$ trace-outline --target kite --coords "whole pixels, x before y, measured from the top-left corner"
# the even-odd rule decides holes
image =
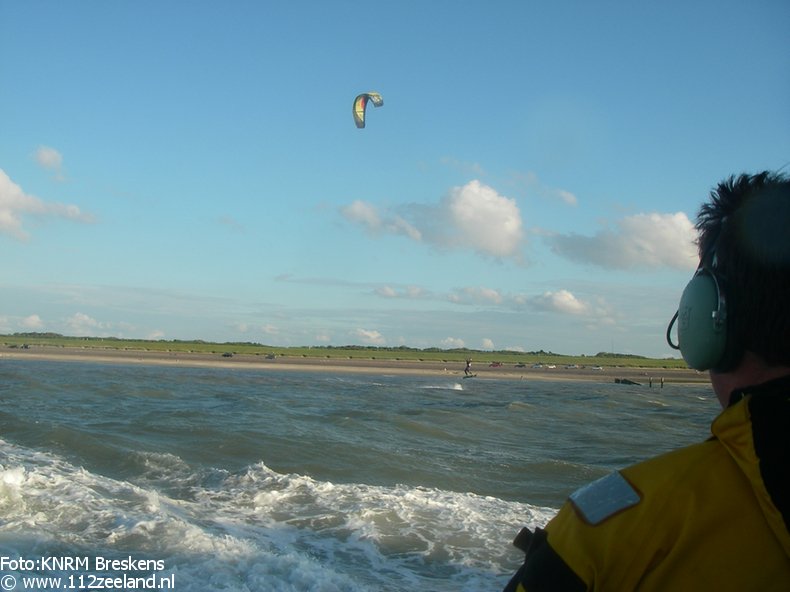
[[[375,107],[379,107],[383,105],[383,98],[379,93],[375,92],[361,93],[354,99],[353,108],[353,116],[357,128],[365,128],[365,115],[368,102],[372,102]]]

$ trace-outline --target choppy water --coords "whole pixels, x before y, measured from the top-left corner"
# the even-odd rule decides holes
[[[708,386],[668,385],[663,389],[603,383],[522,381],[288,372],[0,360],[0,560],[73,556],[87,562],[72,567],[39,562],[32,574],[61,577],[122,575],[122,570],[97,569],[96,558],[162,561],[155,575],[173,576],[176,590],[326,591],[501,590],[522,557],[509,543],[521,526],[543,526],[571,491],[611,470],[708,436],[708,426],[719,407]],[[11,574],[19,586],[31,572],[0,562],[0,577]]]

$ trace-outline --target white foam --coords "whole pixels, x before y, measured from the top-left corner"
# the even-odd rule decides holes
[[[0,505],[5,519],[0,524],[0,545],[6,554],[74,554],[164,559],[167,573],[175,573],[177,590],[317,590],[323,592],[377,590],[470,590],[501,587],[518,560],[518,552],[510,550],[509,541],[521,525],[542,526],[555,511],[472,494],[417,487],[331,483],[296,474],[280,474],[260,463],[239,474],[203,480],[175,455],[144,455],[154,478],[135,484],[91,473],[52,454],[28,450],[0,441]],[[177,499],[152,486],[153,481],[167,481],[168,475],[180,481]]]
[[[462,384],[457,382],[452,383],[446,383],[434,385],[426,385],[421,387],[422,389],[427,390],[447,390],[464,391],[464,388]]]

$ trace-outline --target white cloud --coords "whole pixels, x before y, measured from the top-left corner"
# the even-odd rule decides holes
[[[518,259],[524,238],[522,218],[515,200],[498,194],[493,188],[474,180],[461,187],[455,187],[436,205],[424,205],[414,204],[402,207],[403,215],[387,211],[381,212],[372,204],[358,200],[340,209],[342,215],[349,221],[362,226],[374,233],[385,233],[405,236],[417,242],[425,242],[438,246],[450,248],[471,249],[483,255],[504,258],[514,257]]]
[[[77,206],[44,201],[32,195],[26,194],[19,185],[13,182],[4,171],[0,168],[0,232],[11,236],[19,240],[28,240],[29,234],[22,226],[22,216],[26,214],[38,216],[46,216],[82,222],[93,222],[93,217],[80,211]]]
[[[374,206],[361,200],[357,200],[348,206],[341,208],[341,212],[344,217],[350,221],[355,222],[367,227],[369,230],[376,231],[380,229],[382,225],[381,220]]]
[[[41,329],[44,325],[43,321],[38,314],[34,314],[29,316],[22,319],[20,323],[21,327],[28,329]]]
[[[447,337],[441,341],[442,347],[448,349],[460,349],[465,347],[465,343],[463,339],[451,337]]]
[[[458,289],[448,295],[448,300],[458,304],[501,304],[504,299],[500,292],[491,288],[481,287],[467,287]]]
[[[78,335],[96,335],[96,330],[104,328],[100,322],[86,314],[78,312],[66,319],[66,324],[72,332]]]
[[[414,299],[420,299],[425,298],[430,296],[430,292],[420,287],[416,286],[408,286],[405,290],[405,294],[407,298]]]
[[[374,234],[382,232],[398,235],[404,235],[413,240],[418,241],[422,240],[422,233],[414,226],[402,217],[398,215],[386,213],[382,216],[374,205],[357,199],[351,204],[341,208],[341,214],[349,221],[362,225]]]
[[[59,151],[53,148],[45,146],[39,146],[36,151],[35,155],[35,159],[39,165],[46,169],[56,171],[60,171],[62,166],[63,160],[62,156]]]
[[[493,350],[494,348],[494,343],[492,339],[488,338],[483,338],[482,341],[482,349],[487,350]]]
[[[271,324],[267,324],[261,327],[261,331],[266,335],[271,336],[277,336],[280,332],[279,328]]]
[[[362,329],[361,328],[354,331],[354,336],[362,341],[365,345],[384,345],[386,341],[382,334],[379,331]]]
[[[78,312],[63,320],[62,325],[68,333],[77,336],[88,336],[105,337],[109,336],[122,338],[130,334],[141,334],[144,339],[157,340],[165,338],[165,331],[152,328],[138,331],[137,327],[133,324],[123,321],[113,321],[103,322],[83,312]]]
[[[385,298],[398,298],[399,294],[396,289],[390,286],[381,286],[375,290],[375,293]]]
[[[515,255],[523,239],[522,221],[516,201],[500,195],[493,189],[474,180],[464,186],[453,188],[441,204],[449,215],[451,239],[451,244],[463,247],[469,247],[483,254],[499,257],[509,257]]]
[[[604,229],[591,238],[575,234],[565,235],[555,235],[547,238],[554,252],[571,260],[597,265],[605,268],[624,269],[638,268],[653,269],[661,267],[680,269],[693,269],[697,263],[697,250],[694,243],[695,237],[694,225],[683,212],[671,214],[652,213],[629,216],[617,221],[614,230]]]
[[[376,289],[375,294],[382,297],[392,299],[415,299],[444,301],[463,306],[472,306],[504,309],[518,311],[530,308],[541,311],[570,315],[590,316],[599,319],[610,316],[611,312],[606,302],[599,298],[596,302],[592,303],[579,299],[570,290],[562,289],[547,291],[536,295],[522,294],[509,294],[497,289],[483,286],[469,286],[457,288],[448,293],[433,293],[417,286],[410,286],[406,288],[396,288],[386,284]]]
[[[568,205],[575,206],[579,203],[575,195],[568,191],[559,189],[557,190],[553,190],[558,199]]]
[[[65,176],[63,170],[63,157],[59,151],[50,147],[41,145],[37,148],[34,154],[34,158],[41,167],[53,173],[55,181],[65,181]]]
[[[418,242],[422,240],[422,232],[403,218],[399,216],[395,216],[386,223],[386,228],[390,233],[404,235],[413,240]]]
[[[590,309],[589,305],[577,299],[572,293],[563,289],[555,292],[548,291],[539,296],[529,299],[529,302],[535,307],[541,310],[552,312],[557,312],[565,314],[580,315],[587,313]]]
[[[375,294],[384,298],[397,299],[408,299],[412,300],[425,299],[431,296],[429,292],[423,288],[416,286],[408,286],[404,288],[396,288],[389,285],[385,285],[379,287],[374,290]]]

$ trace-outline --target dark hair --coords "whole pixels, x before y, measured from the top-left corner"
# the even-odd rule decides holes
[[[784,175],[765,171],[759,174],[734,176],[722,182],[711,192],[711,201],[700,207],[696,227],[699,232],[698,244],[701,257],[708,260],[704,263],[713,268],[726,295],[731,338],[735,340],[741,350],[751,351],[770,365],[790,365],[790,179]]]

